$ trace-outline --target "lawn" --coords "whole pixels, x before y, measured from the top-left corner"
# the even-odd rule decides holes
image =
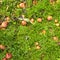
[[[0,60],[3,60],[4,56],[5,58],[6,53],[9,53],[13,56],[9,59],[5,59],[8,60],[60,60],[60,0],[55,1],[55,0],[51,2],[49,1],[51,0],[37,0],[33,1],[33,2],[32,4],[32,0],[0,0],[0,20],[1,24],[0,22],[0,27],[2,26],[2,24],[5,20],[9,20],[8,23],[9,24],[5,27],[4,27],[0,28],[0,41],[0,45],[3,45],[1,48],[0,46]],[[28,20],[26,21],[23,20],[23,23],[21,19],[24,19],[26,18]],[[19,5],[21,5],[21,3],[24,3],[24,6],[23,7]],[[8,17],[10,19],[5,19]],[[3,49],[4,45],[5,46],[5,48]],[[40,18],[40,20],[37,19]]]

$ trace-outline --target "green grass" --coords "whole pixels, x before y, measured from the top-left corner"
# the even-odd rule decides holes
[[[5,15],[6,16],[10,16],[11,18],[11,21],[8,26],[6,30],[0,30],[0,44],[2,44],[8,47],[4,50],[5,51],[0,50],[0,60],[2,60],[2,59],[5,55],[7,52],[11,52],[13,56],[11,60],[60,60],[60,46],[56,43],[58,42],[55,42],[52,38],[53,36],[57,36],[59,39],[60,42],[60,27],[56,27],[54,21],[56,19],[58,19],[59,20],[59,24],[60,22],[60,2],[56,3],[54,6],[50,4],[48,0],[41,0],[43,1],[38,0],[38,4],[34,6],[30,7],[32,3],[31,2],[30,4],[31,0],[27,1],[29,0],[26,0],[27,2],[28,7],[26,8],[26,12],[23,13],[22,9],[21,8],[17,8],[17,4],[19,4],[21,0],[2,0],[2,3],[0,3],[0,20],[4,20]],[[36,23],[33,25],[28,23],[28,24],[27,26],[23,26],[19,23],[21,22],[17,20],[18,21],[14,21],[12,18],[14,17],[18,17],[22,14],[24,14],[26,17],[31,18],[32,16],[36,21],[37,19],[38,17],[42,17],[43,19],[42,23],[38,23],[37,20]],[[36,50],[35,46],[35,42],[39,42],[39,44],[41,47],[41,49],[37,50]],[[52,15],[53,16],[53,20],[51,21],[47,21],[47,19],[46,19],[48,15]],[[46,34],[44,35],[45,34],[41,34],[42,29],[43,30],[46,30]],[[7,11],[6,8],[8,5],[9,9]],[[42,55],[43,53],[44,57],[42,59]],[[51,27],[52,31],[50,29]],[[27,38],[28,36],[28,40]],[[13,15],[14,14],[16,15]],[[32,49],[29,49],[30,48]]]

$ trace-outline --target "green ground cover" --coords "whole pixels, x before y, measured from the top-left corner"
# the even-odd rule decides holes
[[[17,5],[22,1],[20,0],[1,0],[0,5],[0,20],[4,20],[5,16],[9,16],[11,19],[9,20],[11,20],[8,26],[5,30],[0,30],[0,44],[5,45],[6,47],[6,49],[4,51],[0,50],[0,60],[2,60],[2,59],[5,55],[7,52],[13,53],[12,54],[13,57],[9,60],[60,60],[60,44],[57,43],[60,42],[60,26],[56,26],[55,23],[55,19],[58,19],[58,24],[60,24],[60,2],[56,3],[53,5],[50,4],[49,0],[38,0],[37,4],[36,5],[32,5],[31,0],[26,0],[27,7],[23,10],[21,9],[23,8],[18,8]],[[14,18],[15,17],[17,18],[22,15],[23,14],[26,16],[24,17],[30,18],[34,18],[35,22],[36,23],[32,24],[28,23],[27,26],[23,26],[21,25],[21,21],[17,19],[16,21]],[[53,17],[52,21],[48,21],[47,19],[47,15],[48,17],[50,15]],[[35,42],[38,42],[39,43],[40,49],[36,49]],[[40,17],[42,18],[42,22],[40,23],[37,22],[37,18],[38,18]],[[53,38],[54,36],[58,37],[58,39],[56,42]],[[47,32],[45,34],[41,31],[43,30]],[[8,10],[7,8],[8,6]]]

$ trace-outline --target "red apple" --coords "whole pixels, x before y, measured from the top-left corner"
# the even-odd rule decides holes
[[[24,26],[28,25],[27,24],[27,22],[26,21],[22,21],[21,25],[22,24]]]
[[[20,8],[25,8],[25,3],[23,2],[19,4]]]
[[[4,45],[0,45],[0,49],[5,50],[5,46]]]
[[[48,16],[47,19],[49,21],[53,19],[53,17],[52,16]]]
[[[38,18],[37,20],[38,22],[42,22],[42,18]]]
[[[6,58],[8,59],[12,58],[12,54],[10,53],[6,53]]]

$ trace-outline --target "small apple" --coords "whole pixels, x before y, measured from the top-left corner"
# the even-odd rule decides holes
[[[38,22],[42,22],[42,18],[38,18],[37,20]]]
[[[55,23],[58,23],[58,21],[59,20],[55,19]]]
[[[26,21],[22,21],[21,23],[24,27],[25,25],[26,27],[27,23]]]
[[[54,35],[53,40],[57,42],[58,41],[58,37],[56,35],[55,37]]]
[[[40,46],[36,46],[36,49],[39,50],[40,48]]]
[[[53,19],[53,17],[52,16],[48,16],[47,19],[49,21]]]
[[[20,8],[25,8],[25,3],[23,2],[19,4]]]
[[[5,50],[5,46],[4,45],[0,45],[0,49]]]
[[[6,58],[8,59],[12,58],[12,54],[10,53],[6,53]]]
[[[34,23],[34,19],[32,17],[30,20],[31,23]]]

